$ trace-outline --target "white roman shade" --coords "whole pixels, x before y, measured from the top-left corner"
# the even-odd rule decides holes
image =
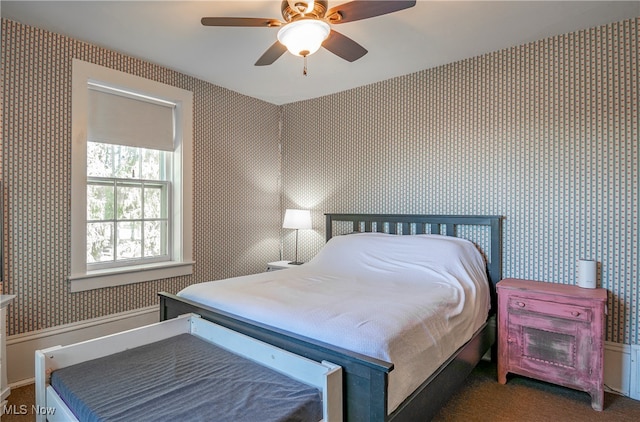
[[[97,87],[90,86],[88,92],[88,140],[92,142],[98,142],[150,149],[174,151],[174,105],[170,103],[157,101],[140,97],[139,98],[116,92],[108,92]]]

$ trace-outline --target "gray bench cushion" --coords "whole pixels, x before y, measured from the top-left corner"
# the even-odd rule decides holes
[[[322,419],[322,398],[319,390],[188,334],[183,334],[172,338],[54,371],[50,383],[80,421],[317,421]]]

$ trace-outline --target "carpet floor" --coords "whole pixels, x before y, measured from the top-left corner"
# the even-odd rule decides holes
[[[596,421],[636,422],[640,421],[640,402],[617,394],[605,393],[604,411],[600,412],[592,410],[590,396],[586,393],[518,376],[510,376],[506,385],[497,384],[496,367],[493,363],[482,361],[469,376],[465,384],[445,405],[433,421],[456,422],[482,422],[486,421],[497,422],[503,421],[507,422],[574,422]],[[30,408],[35,402],[34,384],[14,389],[9,397],[8,410],[14,413],[2,416],[2,422],[26,422],[35,421],[35,416]],[[215,421],[214,414],[210,420]],[[19,414],[23,409],[25,414]]]

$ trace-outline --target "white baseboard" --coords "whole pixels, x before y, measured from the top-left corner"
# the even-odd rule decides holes
[[[631,387],[629,396],[634,399],[640,400],[640,345],[632,345],[631,348],[631,366],[630,364],[631,372],[630,383]]]
[[[34,369],[35,351],[58,345],[66,345],[158,322],[159,318],[158,305],[148,307],[97,318],[7,337],[6,344],[6,359],[8,371],[7,376],[9,385],[14,388],[34,382]]]
[[[631,346],[627,344],[623,344],[610,342],[605,342],[604,351],[604,378],[605,390],[626,396],[630,396],[631,368]]]

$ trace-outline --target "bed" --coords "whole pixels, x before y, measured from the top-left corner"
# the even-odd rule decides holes
[[[363,214],[326,214],[326,245],[314,259],[298,268],[193,285],[175,295],[160,292],[160,318],[165,320],[190,312],[233,330],[318,362],[331,361],[343,369],[343,408],[345,421],[410,421],[431,419],[495,342],[495,324],[491,309],[495,309],[495,285],[501,278],[501,218],[497,216],[462,216]],[[447,319],[459,321],[450,332],[464,334],[452,340],[448,339],[447,329],[438,334],[419,334],[422,322],[407,326],[413,320],[402,313],[403,306],[387,306],[391,304],[408,304],[424,293],[423,279],[411,271],[413,267],[432,272],[446,258],[417,255],[408,248],[427,243],[432,250],[434,241],[441,256],[460,249],[465,257],[461,265],[438,270],[434,291],[449,290],[466,301],[466,306],[453,303],[454,311],[438,308],[439,301],[449,302],[447,294],[439,296],[426,313],[454,312],[434,323],[439,326]],[[299,284],[314,292],[311,299],[319,304],[307,312],[308,306],[291,285]],[[377,330],[361,336],[369,324],[393,340],[388,344],[374,344]],[[429,358],[412,343],[419,335],[432,342]],[[344,310],[334,309],[328,291],[340,291],[334,302],[345,302],[339,298],[350,298]],[[374,243],[373,249],[367,249],[366,268],[359,268],[358,244],[368,248]],[[362,302],[378,303],[369,310],[370,317],[363,314]],[[379,263],[379,251],[391,251],[391,259]],[[474,309],[473,317],[459,316],[468,305]],[[410,288],[413,294],[402,296],[403,290]],[[363,290],[359,283],[374,283]],[[342,317],[344,313],[356,315],[352,319]],[[397,336],[395,331],[399,326],[404,336]],[[399,274],[393,274],[399,262],[401,267]],[[278,309],[274,315],[264,310]],[[391,307],[391,314],[381,313]],[[345,335],[352,328],[355,335]],[[407,380],[414,372],[420,375]],[[418,367],[406,366],[414,361]],[[354,320],[357,327],[348,327]],[[382,298],[374,296],[380,290]]]
[[[36,351],[36,405],[34,409],[38,421],[161,421],[201,421],[214,419],[221,422],[247,420],[342,422],[341,368],[327,361],[315,362],[214,324],[194,314],[186,314],[174,319],[75,344]]]

